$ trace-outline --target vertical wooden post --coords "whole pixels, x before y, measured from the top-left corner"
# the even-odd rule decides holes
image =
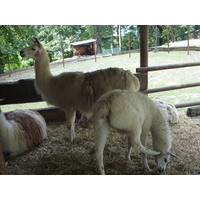
[[[130,35],[128,36],[128,40],[129,52],[129,58],[131,58],[130,47]]]
[[[188,27],[188,38],[187,51],[187,55],[189,55],[189,45],[190,33],[190,24]]]
[[[119,25],[119,51],[122,52],[122,44],[121,31],[121,25]]]
[[[60,37],[60,44],[62,57],[63,66],[64,68],[64,52],[63,41],[61,37],[61,34]]]
[[[96,42],[93,42],[94,48],[95,58],[95,62],[97,62],[96,55]]]
[[[9,77],[11,77],[11,73],[10,62],[10,55],[8,53],[8,65],[9,73]]]
[[[168,49],[168,53],[170,53],[169,42],[169,34],[168,30],[166,30],[167,36]]]
[[[149,35],[148,30],[148,25],[140,25],[140,67],[148,67],[148,33]],[[148,73],[149,72],[141,74],[143,75],[143,77],[141,83],[141,90],[145,90],[148,89]]]

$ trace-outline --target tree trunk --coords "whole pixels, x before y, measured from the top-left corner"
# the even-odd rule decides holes
[[[97,54],[102,54],[101,38],[100,25],[96,25],[96,40],[97,50]]]
[[[198,30],[198,25],[195,25],[194,30],[194,39],[197,39],[198,37],[198,35],[196,31]]]
[[[161,25],[157,25],[157,27],[159,30],[161,36],[162,36],[163,32],[163,26]],[[159,45],[160,47],[163,43],[163,38],[162,37],[159,37]]]
[[[171,24],[170,27],[172,37],[172,41],[175,42],[176,40],[176,35],[174,31],[173,32],[173,28]]]
[[[113,34],[113,26],[111,24],[110,28],[112,33],[111,38],[111,49],[115,48],[114,47],[114,43]]]
[[[63,42],[60,34],[60,40],[61,52],[62,56],[63,66],[64,68],[64,53]]]

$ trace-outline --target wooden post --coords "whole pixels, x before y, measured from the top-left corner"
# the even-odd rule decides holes
[[[148,67],[148,25],[140,25],[140,67]],[[141,90],[146,90],[148,87],[148,72],[147,72],[143,74],[143,78],[142,83],[143,81],[143,87],[142,85]]]
[[[93,42],[94,48],[95,58],[95,62],[97,62],[96,55],[96,42]]]
[[[119,51],[122,52],[122,44],[121,31],[121,25],[119,25]]]
[[[62,56],[63,68],[64,66],[64,53],[63,42],[60,34],[60,40],[61,52]]]
[[[194,62],[192,63],[173,64],[164,65],[156,66],[146,67],[140,68],[136,68],[136,72],[145,73],[145,72],[154,71],[160,70],[171,69],[180,68],[189,67],[200,66],[200,62]]]
[[[10,62],[10,55],[8,53],[8,65],[9,73],[9,77],[11,77],[11,73]]]
[[[168,53],[170,53],[169,42],[169,34],[168,30],[166,30],[167,36],[168,49]]]
[[[189,55],[189,43],[190,31],[190,24],[188,27],[188,38],[187,51],[187,55]]]
[[[130,47],[130,35],[128,36],[128,40],[129,52],[129,58],[131,58]]]

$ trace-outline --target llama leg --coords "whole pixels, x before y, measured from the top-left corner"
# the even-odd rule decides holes
[[[142,153],[142,161],[143,165],[147,170],[152,171],[149,166],[148,163],[147,158],[147,154]]]
[[[148,164],[147,155],[147,154],[142,153],[142,162],[144,167],[150,171],[152,171],[149,166]],[[146,139],[147,131],[143,131],[142,135],[141,136],[141,141],[144,146],[146,146]]]
[[[127,157],[126,155],[127,160],[131,161],[131,160],[130,156],[132,151],[132,147],[129,135],[128,137],[128,148]]]
[[[99,171],[101,175],[105,175],[103,160],[103,153],[105,145],[109,131],[109,124],[107,119],[101,119],[95,122],[94,123],[94,137],[95,149],[95,153],[99,170]]]
[[[70,142],[74,142],[73,141],[75,138],[75,129],[74,131],[75,116],[76,112],[74,111],[70,111],[72,112],[65,112],[67,127],[69,130],[69,138]]]

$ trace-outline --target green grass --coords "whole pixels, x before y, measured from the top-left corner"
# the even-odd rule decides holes
[[[188,40],[184,40],[182,41],[178,41],[170,43],[170,47],[181,47],[188,46]],[[189,42],[189,46],[195,46],[199,47],[200,45],[200,40],[198,39],[190,39]],[[165,44],[163,45],[162,46],[162,47],[166,47],[169,45]]]
[[[125,69],[130,69],[135,74],[136,68],[140,66],[140,53],[132,53],[130,58],[127,54],[116,56],[101,58],[97,59],[97,63],[94,62],[94,60],[90,60],[79,62],[71,62],[66,64],[64,69],[62,65],[56,66],[52,66],[51,70],[53,74],[57,74],[68,71],[81,71],[86,72],[111,67],[121,67]],[[184,68],[168,70],[157,71],[153,72],[149,72],[149,78],[148,80],[149,88],[153,88],[174,85],[189,83],[198,82],[200,81],[200,67],[191,67],[189,68]],[[190,55],[187,55],[187,52],[183,51],[174,51],[169,53],[165,52],[159,52],[155,53],[151,52],[149,54],[149,66],[154,66],[158,65],[171,64],[185,63],[194,62],[200,62],[200,52],[196,51],[190,52]],[[180,103],[192,101],[199,101],[200,95],[200,91],[199,87],[190,88],[150,94],[149,96],[159,98],[164,101],[172,103]],[[25,109],[47,107],[46,102],[41,102],[37,103],[27,104],[7,105],[1,107],[4,112],[17,109]],[[15,74],[12,74],[12,79],[14,79]],[[186,108],[180,110],[186,111]],[[34,73],[30,76],[34,77]],[[0,79],[1,82],[1,76]]]

